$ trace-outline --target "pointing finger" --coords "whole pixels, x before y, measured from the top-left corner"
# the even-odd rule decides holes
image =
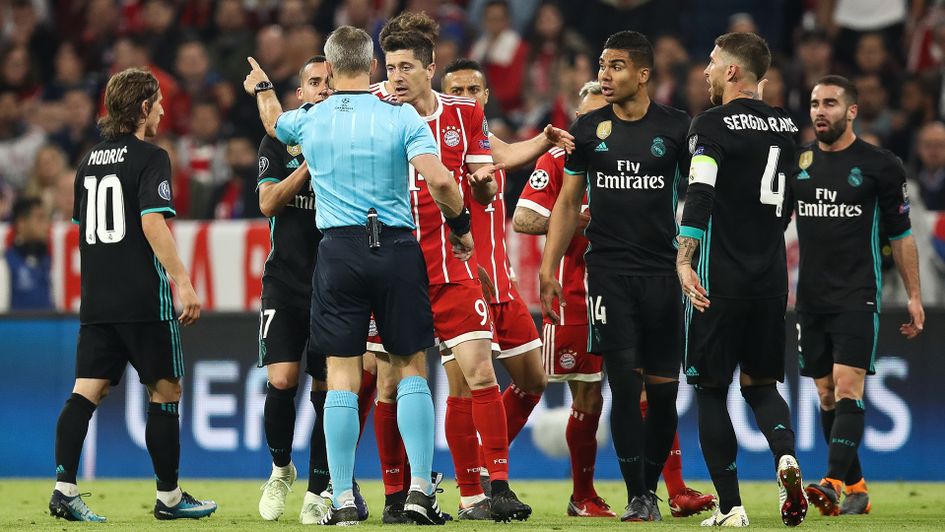
[[[247,57],[247,59],[253,70],[261,70],[261,68],[257,62],[254,58],[250,56],[251,57]]]

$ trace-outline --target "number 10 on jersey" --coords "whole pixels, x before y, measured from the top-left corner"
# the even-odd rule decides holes
[[[87,193],[85,224],[85,238],[87,243],[91,245],[98,242],[107,243],[115,243],[120,241],[124,238],[126,231],[122,187],[118,175],[110,174],[103,177],[100,182],[95,176],[85,176],[83,184]]]

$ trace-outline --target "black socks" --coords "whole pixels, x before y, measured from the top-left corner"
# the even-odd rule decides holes
[[[719,498],[720,511],[727,514],[732,507],[742,505],[738,483],[736,460],[738,446],[736,436],[727,407],[727,388],[709,388],[697,385],[696,394],[698,409],[700,443],[708,470]]]
[[[324,410],[327,393],[326,391],[311,391],[310,398],[316,413],[316,420],[313,427],[310,445],[310,457],[308,491],[319,495],[327,489],[330,478],[324,430]]]
[[[267,383],[267,391],[264,409],[264,425],[268,447],[272,456],[274,465],[281,467],[287,466],[291,461],[291,454],[296,414],[295,399],[298,387],[297,386],[284,390],[274,387],[271,383]]]
[[[646,384],[648,410],[645,422],[645,484],[647,489],[655,492],[664,464],[672,446],[676,434],[678,419],[676,408],[676,399],[679,385],[678,381],[656,384]]]
[[[775,383],[755,386],[745,386],[741,388],[742,395],[754,413],[756,423],[768,442],[774,457],[776,467],[782,455],[795,455],[795,436],[792,428],[790,411],[786,402],[777,390]]]
[[[844,480],[848,475],[852,462],[857,461],[857,449],[863,437],[865,426],[865,413],[862,401],[851,399],[841,399],[836,402],[835,417],[829,439],[828,468],[827,477],[838,480]],[[862,476],[861,472],[859,476],[853,483],[859,481]]]
[[[178,402],[164,403],[156,403],[149,403],[145,435],[147,449],[152,460],[158,491],[172,491],[177,488],[178,480],[180,451]]]
[[[55,451],[57,481],[75,484],[77,471],[84,440],[87,434],[89,422],[97,406],[83,396],[73,393],[65,403],[57,422],[56,432]]]

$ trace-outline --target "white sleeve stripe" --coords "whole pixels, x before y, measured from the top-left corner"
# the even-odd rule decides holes
[[[485,163],[489,164],[493,163],[493,159],[491,155],[487,154],[483,155],[470,154],[465,157],[465,163]]]
[[[690,185],[697,183],[704,184],[715,187],[717,177],[718,167],[713,160],[692,160],[690,168],[688,181]]]
[[[517,207],[523,207],[533,211],[549,219],[551,215],[551,211],[543,206],[531,200],[525,199],[520,198],[517,204]]]

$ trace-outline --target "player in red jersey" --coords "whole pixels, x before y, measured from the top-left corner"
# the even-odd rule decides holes
[[[512,378],[512,383],[503,394],[503,403],[506,409],[508,434],[510,442],[517,436],[540,399],[548,381],[541,360],[541,341],[528,308],[517,292],[507,255],[506,240],[506,208],[504,198],[506,179],[504,169],[495,173],[498,192],[492,202],[486,205],[474,204],[470,206],[473,235],[480,263],[479,272],[495,326],[499,360]],[[484,107],[488,102],[489,92],[482,69],[477,62],[466,59],[459,59],[450,64],[444,71],[442,89],[445,94],[474,98]],[[444,364],[448,371],[459,371],[455,364],[449,364],[451,357],[444,357]],[[460,397],[469,397],[469,390],[461,390]],[[490,143],[496,137],[490,135]]]
[[[476,271],[477,265],[475,255],[467,262],[455,260],[450,251],[446,226],[422,178],[414,173],[411,188],[416,232],[427,264],[436,335],[442,346],[455,355],[461,378],[472,391],[473,444],[476,432],[480,435],[492,481],[493,496],[489,517],[496,520],[527,520],[532,508],[518,500],[508,485],[508,440],[504,407],[491,361],[492,323]],[[481,107],[474,99],[448,97],[433,91],[431,81],[435,67],[432,61],[433,41],[422,32],[386,32],[382,33],[382,47],[385,51],[388,76],[398,102],[412,105],[429,124],[438,142],[441,161],[454,172],[457,182],[468,181],[468,193],[479,203],[489,203],[497,191],[490,174],[494,169],[488,138],[488,128]],[[376,416],[397,400],[389,383],[392,369],[382,355],[378,355],[378,404]],[[378,439],[382,465],[385,471],[398,468],[388,466],[388,459],[399,458],[399,437],[394,441],[395,430]],[[399,501],[388,499],[384,515],[395,521]],[[457,462],[457,446],[451,442],[456,470],[466,466]],[[385,478],[386,492],[397,487],[397,483],[388,483]]]
[[[593,473],[597,445],[596,434],[602,407],[601,386],[602,357],[587,353],[588,319],[584,254],[589,243],[582,233],[588,222],[586,196],[580,224],[558,268],[557,279],[563,287],[564,301],[559,303],[558,324],[546,315],[543,328],[543,361],[550,381],[567,381],[573,397],[572,410],[566,434],[571,455],[573,490],[567,513],[573,516],[615,516],[604,501],[598,497],[593,485]],[[538,235],[546,234],[551,212],[561,188],[565,158],[565,150],[553,149],[540,158],[522,193],[514,213],[513,225],[516,232]],[[687,487],[681,476],[681,456],[677,437],[662,473],[667,488],[672,515],[678,517],[689,516],[711,508],[715,498]],[[607,105],[597,81],[587,83],[580,91],[582,102],[577,112],[578,116]],[[646,399],[640,402],[645,415]]]

